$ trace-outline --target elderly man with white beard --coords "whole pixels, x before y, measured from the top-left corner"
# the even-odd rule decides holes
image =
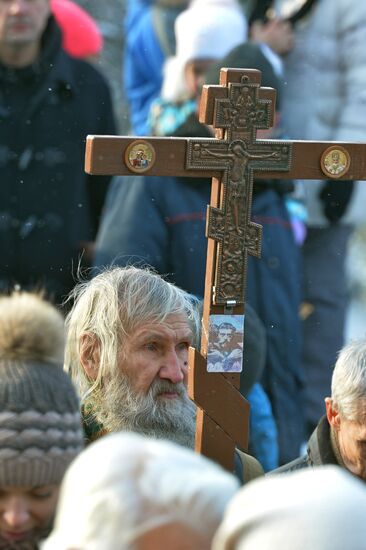
[[[70,374],[80,393],[86,437],[90,443],[106,433],[121,431],[131,431],[161,439],[167,439],[193,449],[195,433],[195,406],[187,394],[188,347],[197,344],[200,327],[199,307],[196,299],[151,271],[134,267],[118,267],[102,272],[90,281],[76,286],[73,293],[74,304],[67,318],[68,331],[65,360],[65,368]],[[239,462],[238,475],[243,482],[262,473],[257,461],[244,453],[238,452]]]

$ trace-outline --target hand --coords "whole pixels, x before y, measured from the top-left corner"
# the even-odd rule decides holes
[[[208,357],[209,362],[215,362],[213,363],[220,361],[224,359],[225,355],[217,350],[215,350],[209,352]]]
[[[229,354],[229,355],[227,359],[234,360],[240,360],[242,357],[242,349],[238,348],[234,350]]]
[[[250,29],[250,37],[253,42],[261,42],[266,44],[275,52],[279,55],[285,55],[290,52],[294,45],[294,33],[290,23],[281,19],[275,18],[277,19],[272,19],[267,22],[263,22],[258,20],[253,22]]]

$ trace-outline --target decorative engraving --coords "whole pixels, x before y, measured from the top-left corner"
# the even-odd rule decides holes
[[[330,178],[335,179],[340,178],[348,172],[350,165],[350,156],[347,150],[343,147],[335,145],[328,148],[324,151],[321,157],[321,168],[324,174]]]
[[[125,156],[124,156],[126,165],[132,172],[139,173],[144,173],[150,170],[155,163],[156,155],[154,148],[151,144],[144,140],[135,140],[128,146],[125,152]]]
[[[228,99],[215,99],[214,127],[225,129],[225,139],[191,139],[188,143],[186,162],[187,169],[216,170],[224,171],[221,181],[223,188],[222,199],[218,208],[208,206],[207,236],[218,242],[215,282],[214,305],[224,305],[230,300],[234,300],[239,304],[244,303],[247,263],[247,253],[259,257],[261,248],[262,227],[250,221],[253,181],[253,170],[267,171],[272,170],[288,171],[291,160],[291,144],[286,142],[256,140],[256,130],[269,128],[273,106],[271,100],[258,98],[259,83],[250,81],[246,75],[240,83],[230,83],[228,89]]]

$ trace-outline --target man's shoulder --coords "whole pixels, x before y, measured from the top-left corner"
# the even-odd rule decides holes
[[[287,473],[310,467],[311,465],[308,455],[304,455],[272,471],[267,474],[269,475]]]

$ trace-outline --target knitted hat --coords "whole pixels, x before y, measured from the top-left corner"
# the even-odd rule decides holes
[[[83,446],[83,436],[81,426],[78,397],[70,379],[62,369],[64,341],[64,323],[62,315],[50,304],[37,295],[29,293],[16,293],[0,298],[0,487],[21,486],[37,486],[60,483],[67,467]]]
[[[254,43],[246,42],[234,48],[224,57],[219,61],[214,63],[210,68],[206,75],[205,84],[218,84],[220,69],[223,67],[231,68],[256,69],[260,70],[262,74],[261,86],[274,88],[277,92],[277,99],[276,103],[279,105],[282,83],[276,74],[271,64],[266,57],[263,52],[260,45]]]
[[[236,46],[242,43],[247,38],[247,22],[237,0],[193,0],[188,9],[185,10],[175,19],[176,55],[168,59],[164,68],[164,80],[162,88],[162,98],[168,101],[184,98],[184,68],[187,62],[202,59],[220,59]]]
[[[63,39],[62,45],[65,51],[70,55],[77,58],[84,58],[99,55],[103,47],[103,38],[98,26],[92,17],[83,9],[78,5],[70,0],[51,0],[51,10],[56,20],[62,31]]]

